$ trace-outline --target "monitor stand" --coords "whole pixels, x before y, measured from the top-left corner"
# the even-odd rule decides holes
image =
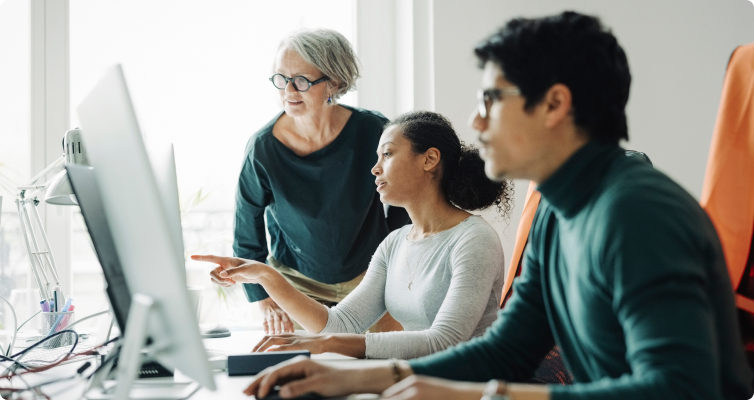
[[[156,303],[151,297],[141,294],[133,294],[123,343],[118,351],[113,351],[104,362],[106,366],[99,369],[94,375],[88,389],[85,393],[85,397],[90,400],[167,399],[186,399],[201,387],[198,383],[191,381],[178,382],[174,378],[156,378],[136,380],[141,365],[142,351],[147,340],[147,326],[151,314],[156,312]],[[118,357],[119,364],[115,380],[107,380],[112,368],[114,357]],[[158,352],[163,345],[157,343],[153,343],[146,348],[152,352]]]

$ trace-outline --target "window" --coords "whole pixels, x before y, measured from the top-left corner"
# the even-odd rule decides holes
[[[28,1],[20,0],[7,0],[0,3],[0,52],[3,56],[0,60],[0,104],[0,195],[2,199],[0,207],[0,295],[11,301],[18,315],[19,324],[39,310],[37,303],[39,296],[37,286],[31,282],[29,261],[21,230],[15,203],[16,186],[21,185],[30,178],[30,143],[31,49],[30,5]],[[6,329],[11,326],[10,314],[5,303],[0,303],[0,343],[7,343]]]
[[[70,3],[70,62],[71,122],[77,124],[76,107],[93,86],[104,69],[116,63],[122,63],[147,145],[172,141],[175,147],[186,254],[231,255],[234,193],[247,139],[279,111],[276,89],[268,81],[279,41],[289,32],[302,27],[323,27],[337,30],[353,40],[353,6],[351,0],[263,2],[241,0],[217,2],[141,1],[125,0],[78,0]],[[204,285],[202,312],[203,322],[222,322],[230,326],[262,324],[255,308],[249,306],[241,289],[222,290],[207,279],[211,266],[189,261],[187,265],[189,285]],[[73,217],[72,252],[73,288],[79,310],[85,315],[104,309],[106,304],[100,267],[94,255],[81,215]],[[355,94],[349,94],[342,99],[343,103],[354,104]]]

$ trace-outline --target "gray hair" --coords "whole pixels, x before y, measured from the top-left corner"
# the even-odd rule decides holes
[[[326,29],[303,29],[293,33],[282,41],[279,49],[286,48],[296,51],[304,60],[318,69],[326,76],[330,78],[329,85],[335,90],[332,94],[333,99],[337,99],[349,91],[356,88],[355,82],[360,76],[358,59],[347,39],[337,31]]]

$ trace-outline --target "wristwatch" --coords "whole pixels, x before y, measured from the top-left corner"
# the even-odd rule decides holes
[[[493,379],[488,382],[483,392],[483,397],[479,400],[512,400],[507,394],[507,386],[505,382],[499,381]]]

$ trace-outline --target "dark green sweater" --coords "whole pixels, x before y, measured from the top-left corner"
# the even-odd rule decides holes
[[[272,129],[282,112],[250,138],[237,189],[233,249],[235,256],[265,262],[268,255],[264,221],[265,211],[271,241],[270,245],[273,256],[282,263],[319,282],[331,284],[352,280],[366,270],[374,252],[389,232],[384,209],[377,192],[371,169],[377,161],[376,151],[383,127],[388,121],[381,113],[346,106],[352,113],[338,137],[325,147],[301,158],[272,135]],[[257,301],[269,297],[261,285],[243,284],[249,301]]]
[[[552,399],[661,399],[738,400],[752,397],[752,378],[739,337],[732,290],[719,241],[709,218],[690,195],[659,171],[625,154],[618,146],[590,143],[578,151],[538,188],[543,196],[531,229],[521,277],[515,283],[513,296],[485,336],[436,354],[410,362],[416,373],[472,382],[496,379],[525,382],[554,343],[559,346],[576,383],[571,386],[552,386]]]

